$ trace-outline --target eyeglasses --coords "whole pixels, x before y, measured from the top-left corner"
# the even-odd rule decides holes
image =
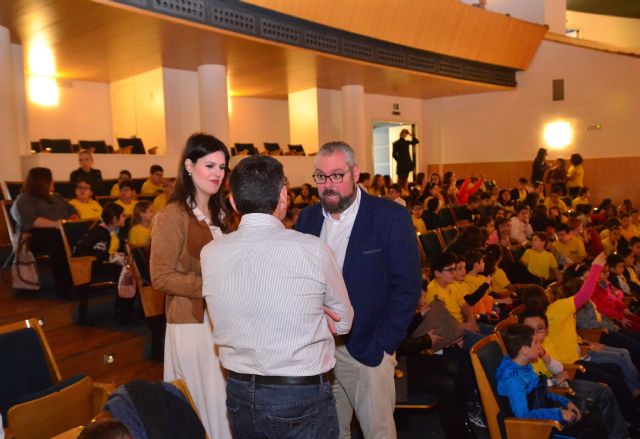
[[[441,270],[443,272],[452,272],[457,270],[458,269],[454,266],[452,267],[448,267]]]
[[[76,189],[81,190],[91,190],[91,186],[77,186]]]
[[[548,329],[544,326],[540,326],[536,327],[532,327],[533,330],[537,333],[545,333],[547,330]]]
[[[350,166],[347,171],[340,173],[335,173],[328,175],[318,173],[314,173],[312,176],[314,180],[317,184],[325,184],[328,178],[332,183],[339,183],[343,182],[344,175],[350,172],[352,168]]]

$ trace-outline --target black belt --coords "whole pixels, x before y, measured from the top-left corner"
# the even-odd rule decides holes
[[[231,378],[242,381],[251,382],[253,381],[258,384],[277,385],[310,385],[321,384],[329,380],[329,376],[327,373],[311,376],[267,376],[238,373],[228,370],[228,377]]]

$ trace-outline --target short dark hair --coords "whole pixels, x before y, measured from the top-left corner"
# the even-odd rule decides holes
[[[470,195],[467,200],[467,204],[476,203],[478,203],[478,197],[474,196],[476,195]]]
[[[542,242],[547,243],[548,241],[548,236],[546,232],[535,232],[534,234],[533,232],[532,238],[533,240],[533,237],[538,237]]]
[[[112,202],[108,202],[103,208],[101,217],[104,223],[108,225],[114,220],[112,219],[119,217],[124,212],[124,208],[118,204]]]
[[[524,177],[520,177],[518,180],[519,183],[526,184],[528,183],[528,179]]]
[[[546,296],[545,291],[541,286],[533,284],[529,284],[524,290],[521,296],[522,303],[526,309],[531,310],[542,312],[546,312],[546,308],[548,307],[548,300]]]
[[[577,153],[575,153],[571,155],[570,160],[571,164],[575,166],[579,165],[583,163],[583,159],[581,155]]]
[[[130,171],[125,169],[119,171],[119,176],[120,174],[124,174],[128,175],[129,178],[132,178],[132,175]]]
[[[617,253],[620,257],[625,258],[632,255],[633,254],[633,250],[631,248],[627,247],[622,247],[624,248],[619,249]]]
[[[517,357],[521,348],[525,346],[531,346],[534,336],[534,330],[528,326],[519,323],[513,325],[506,329],[502,335],[503,340],[508,354],[512,359]]]
[[[230,188],[236,208],[241,215],[252,213],[272,214],[277,207],[280,197],[280,192],[285,182],[282,164],[274,158],[267,156],[254,155],[246,157],[237,164],[230,176]]]
[[[555,225],[556,231],[557,233],[562,232],[569,233],[571,229],[570,228],[568,224],[562,223],[556,226]]]
[[[427,210],[434,211],[436,211],[439,205],[439,200],[436,198],[430,198],[427,202]]]
[[[43,198],[50,198],[50,186],[53,179],[51,170],[49,168],[41,167],[34,167],[29,170],[28,174],[23,186],[23,192]]]
[[[537,310],[530,310],[528,309],[518,315],[518,323],[524,324],[525,319],[537,317],[542,319],[545,323],[545,325],[548,329],[548,319],[545,313]]]
[[[482,253],[476,250],[470,250],[466,252],[465,251],[464,257],[466,268],[468,272],[472,270],[474,265],[481,262],[483,258],[484,257]]]
[[[360,175],[358,182],[358,183],[362,183],[371,178],[371,174],[366,172],[361,172]]]
[[[624,257],[618,254],[614,253],[615,254],[610,254],[606,259],[607,266],[611,268],[615,268],[617,264],[622,263],[624,263]]]
[[[516,215],[520,214],[523,210],[529,211],[530,210],[528,205],[524,203],[520,203],[515,209]]]
[[[157,172],[162,172],[164,173],[162,166],[155,164],[157,165],[152,165],[150,168],[150,174],[153,174]]]
[[[400,185],[398,184],[393,184],[389,187],[389,191],[390,190],[394,189],[393,190],[398,193],[401,194],[402,190]]]
[[[81,433],[79,434],[78,439],[131,439],[132,437],[129,431],[125,425],[119,421],[111,419],[92,422],[82,429]]]
[[[86,184],[90,186],[93,193],[94,189],[92,183],[86,177],[82,176],[80,177],[78,177],[75,181],[74,187],[77,188],[79,184],[81,182]]]
[[[135,187],[133,181],[129,180],[125,180],[125,181],[119,183],[118,187],[120,188],[118,189],[128,188],[132,190],[133,191],[135,191]]]
[[[630,239],[629,244],[631,246],[633,246],[639,243],[640,243],[640,237],[636,236],[635,236]]]
[[[432,260],[430,266],[432,272],[434,275],[436,271],[442,272],[444,268],[453,264],[456,264],[460,260],[453,253],[449,252],[444,252],[436,255]]]
[[[491,194],[487,192],[482,192],[480,195],[480,200],[486,200],[491,199]]]

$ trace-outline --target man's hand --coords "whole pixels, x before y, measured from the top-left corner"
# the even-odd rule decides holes
[[[566,406],[566,409],[569,410],[575,414],[575,420],[576,422],[580,421],[581,417],[581,413],[579,409],[573,402],[569,402]]]
[[[590,345],[591,350],[595,352],[603,352],[606,346],[600,343],[595,342],[591,342]]]
[[[339,315],[334,311],[327,307],[324,307],[325,317],[326,320],[331,333],[334,335],[337,335],[337,331],[335,326],[335,322],[339,322],[341,320],[341,316]]]

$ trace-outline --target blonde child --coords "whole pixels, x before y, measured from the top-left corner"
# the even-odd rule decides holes
[[[137,203],[134,209],[132,220],[132,226],[128,235],[128,241],[131,246],[136,247],[148,247],[150,244],[150,231],[151,221],[155,213],[154,207],[152,205],[150,201],[142,200]]]

